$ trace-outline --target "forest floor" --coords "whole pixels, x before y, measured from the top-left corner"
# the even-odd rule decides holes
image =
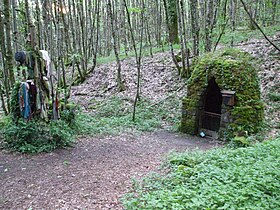
[[[0,209],[122,209],[120,202],[121,196],[128,191],[132,184],[132,178],[138,179],[157,169],[164,159],[165,155],[171,151],[183,151],[187,149],[199,149],[204,150],[219,146],[218,142],[208,140],[189,136],[181,134],[172,134],[165,131],[158,131],[153,133],[138,135],[125,135],[97,138],[81,138],[74,147],[66,150],[60,150],[50,153],[35,155],[23,155],[0,152]]]
[[[162,129],[148,133],[125,133],[117,135],[109,135],[97,137],[80,137],[73,148],[36,155],[22,155],[9,153],[5,151],[0,151],[0,209],[122,209],[120,201],[121,196],[129,190],[133,183],[132,178],[138,179],[152,171],[156,171],[166,156],[171,151],[182,151],[188,149],[198,149],[205,150],[215,147],[220,146],[220,142],[181,134],[168,132],[163,125]],[[128,103],[132,104],[136,88],[136,66],[133,58],[122,61],[123,77],[127,89],[121,93],[116,92],[116,63],[104,64],[97,67],[84,84],[73,88],[72,97],[75,102],[83,107],[84,111],[94,115],[95,103],[99,100],[105,100],[113,95],[120,97],[126,97]],[[251,40],[240,44],[236,46],[247,51],[257,58],[261,68],[260,74],[262,96],[266,104],[266,120],[271,123],[271,129],[270,136],[274,136],[279,134],[280,107],[278,102],[273,104],[270,100],[270,94],[275,93],[280,94],[280,65],[279,54],[264,40]],[[156,105],[165,100],[172,95],[181,98],[186,94],[185,82],[179,78],[176,71],[173,67],[169,53],[158,53],[152,58],[143,58],[141,97],[151,100]],[[273,37],[274,41],[280,43],[280,34]]]

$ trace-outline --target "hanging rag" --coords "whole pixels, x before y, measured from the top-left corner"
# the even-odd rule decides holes
[[[31,116],[31,109],[29,95],[29,87],[28,83],[24,82],[22,82],[21,85],[19,92],[19,102],[20,106],[21,114],[24,119],[29,119]]]
[[[40,99],[40,112],[41,110],[40,115],[40,117],[45,120],[48,120],[47,109],[47,105],[46,107],[47,101],[48,101],[46,97],[44,96],[42,91],[39,91]]]
[[[36,112],[36,108],[37,92],[37,88],[33,81],[32,80],[28,80],[27,82],[29,86],[29,96],[30,102],[31,112],[32,114]]]
[[[45,50],[40,50],[42,57],[46,64],[46,67],[47,77],[50,78],[51,68],[50,70],[51,66],[51,60],[49,56],[49,53]]]
[[[33,52],[28,52],[27,55],[26,63],[28,70],[28,79],[34,79],[35,75],[34,74],[35,63],[35,59],[32,53]]]

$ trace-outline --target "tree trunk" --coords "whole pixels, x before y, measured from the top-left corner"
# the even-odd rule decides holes
[[[193,39],[193,52],[194,56],[199,56],[199,30],[200,32],[199,25],[199,18],[198,9],[198,4],[197,0],[190,0],[190,5],[191,11],[190,9],[191,17],[191,28]]]
[[[234,36],[236,24],[236,6],[237,2],[236,1],[238,0],[231,0],[230,12],[231,22],[231,29],[232,33],[231,40],[231,47],[233,47],[234,43]]]
[[[3,88],[1,82],[0,83],[0,91],[1,105],[5,115],[8,115],[8,111],[5,104],[4,96],[4,92],[2,88]]]
[[[171,42],[171,38],[169,35],[169,44],[171,52],[172,59],[175,65],[178,72],[178,75],[182,74],[181,73],[181,69],[176,58],[175,59],[175,55],[172,40]],[[168,18],[167,4],[166,0],[163,0],[164,4],[165,11],[166,15],[166,25],[167,23],[168,32],[170,32],[170,28],[168,23],[169,17]]]
[[[114,23],[115,21],[113,17],[112,11],[112,7],[111,0],[108,0],[107,2],[108,10],[108,14],[110,19],[111,29],[112,36],[113,40],[113,46],[116,59],[117,65],[117,80],[118,90],[119,92],[124,91],[125,88],[122,80],[121,73],[121,62],[119,58],[119,52],[117,46],[117,38],[115,32],[115,28]]]
[[[178,22],[177,5],[177,0],[164,0],[167,8],[167,14],[166,14],[168,17],[167,23],[169,28],[169,40],[170,40],[172,44],[177,44],[179,43],[178,26]]]
[[[6,55],[5,57],[6,51],[5,38],[4,25],[4,21],[2,16],[2,12],[0,9],[0,31],[1,51],[1,55],[3,66],[3,72],[4,84],[5,94],[7,98],[7,111],[10,112],[10,97],[9,92],[10,88],[9,81],[9,73],[6,67]]]
[[[205,52],[210,52],[212,48],[212,41],[211,32],[213,17],[213,0],[208,0],[206,16],[205,27]]]
[[[18,49],[18,32],[17,21],[17,17],[16,12],[17,4],[16,0],[12,0],[12,9],[13,13],[12,11],[13,15],[13,28],[14,40],[13,38],[14,42],[14,48],[17,53]]]
[[[5,20],[4,25],[5,23],[6,41],[6,55],[5,53],[6,61],[7,65],[6,66],[8,70],[9,74],[9,82],[12,87],[15,82],[13,59],[12,43],[11,34],[11,23],[10,8],[11,10],[10,0],[4,0],[4,12]]]
[[[135,56],[137,67],[137,86],[136,93],[133,105],[133,113],[132,120],[135,121],[136,117],[136,109],[137,103],[140,98],[140,86],[141,68],[142,50],[143,39],[144,27],[144,16],[145,6],[144,1],[142,1],[141,16],[141,22],[140,41],[140,45],[139,54],[138,54],[136,46],[135,38],[131,22],[130,14],[128,8],[126,1],[127,0],[123,0],[124,2],[125,9],[127,14],[127,19],[130,31],[132,41],[133,49],[134,47]]]

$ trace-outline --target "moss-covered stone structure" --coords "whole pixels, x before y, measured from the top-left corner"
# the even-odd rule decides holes
[[[262,125],[264,108],[260,98],[260,93],[259,82],[256,69],[249,54],[236,49],[227,49],[215,53],[211,53],[204,56],[195,61],[192,66],[192,74],[188,81],[187,95],[183,100],[182,112],[181,131],[194,135],[204,130],[214,131],[220,138],[227,139],[231,138],[241,133],[245,133],[249,135],[257,132]]]

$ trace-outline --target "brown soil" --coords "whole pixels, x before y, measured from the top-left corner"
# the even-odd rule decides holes
[[[124,135],[120,136],[97,138],[82,138],[73,148],[65,150],[60,150],[50,153],[35,155],[26,155],[12,154],[1,150],[0,155],[0,209],[123,209],[120,203],[120,197],[130,189],[132,178],[141,178],[149,172],[158,168],[163,160],[170,151],[182,151],[186,149],[200,149],[204,150],[218,146],[217,142],[206,139],[191,137],[187,135],[167,133],[166,131],[159,131],[154,133],[132,136]]]

